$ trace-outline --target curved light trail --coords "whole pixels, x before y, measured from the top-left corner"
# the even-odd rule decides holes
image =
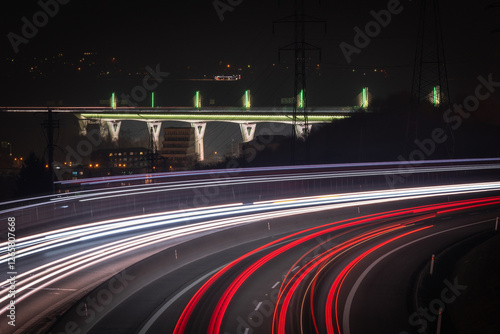
[[[54,203],[63,203],[70,200],[93,201],[110,198],[148,194],[156,192],[171,191],[201,187],[222,187],[228,185],[280,182],[295,180],[328,179],[354,177],[364,177],[384,175],[389,176],[411,174],[466,171],[500,170],[500,159],[459,159],[455,160],[432,160],[419,162],[419,166],[412,166],[403,161],[389,162],[360,163],[271,167],[234,169],[211,170],[208,177],[206,171],[196,171],[167,173],[145,174],[126,176],[103,177],[79,180],[56,181],[59,186],[70,186],[97,187],[97,189],[78,189],[72,192],[11,201],[0,203],[0,207],[17,206],[0,210],[0,214],[5,214],[19,209],[21,205],[25,208],[41,207],[47,205],[44,201],[50,200]],[[271,177],[257,174],[272,173]],[[189,178],[186,180],[176,180],[179,178]],[[131,185],[121,186],[127,182]],[[300,169],[300,173],[295,172]]]
[[[446,186],[397,189],[381,191],[362,192],[298,198],[293,198],[282,200],[256,202],[251,205],[239,203],[206,208],[179,210],[171,213],[157,214],[104,221],[60,229],[20,238],[17,241],[17,257],[20,258],[51,249],[85,241],[90,239],[142,230],[157,227],[171,225],[198,220],[204,220],[216,217],[242,215],[254,213],[276,211],[304,207],[346,203],[351,203],[367,201],[382,200],[386,199],[390,201],[449,195],[465,194],[481,191],[494,191],[500,189],[500,182],[490,182],[492,183],[469,184]],[[0,246],[0,263],[6,262],[8,258],[7,249],[7,242],[2,242]],[[363,202],[356,205],[363,205],[374,202]],[[331,209],[331,206],[323,209]]]
[[[432,229],[433,225],[422,225],[416,223],[427,220],[436,216],[460,210],[466,210],[483,206],[491,206],[500,204],[500,197],[493,197],[488,199],[456,201],[456,202],[412,208],[362,217],[325,225],[292,234],[267,244],[236,259],[210,278],[195,294],[184,310],[176,325],[175,334],[185,333],[191,318],[201,300],[207,292],[218,281],[223,281],[230,271],[238,266],[244,261],[279,244],[286,243],[282,246],[259,256],[244,268],[237,276],[232,278],[228,286],[219,298],[208,325],[207,333],[213,334],[222,332],[222,325],[232,301],[235,296],[248,280],[269,261],[278,261],[281,256],[294,248],[318,237],[327,235],[335,231],[340,231],[375,221],[380,222],[389,219],[387,224],[381,226],[377,224],[367,232],[346,241],[331,249],[327,250],[304,265],[291,278],[287,277],[297,269],[297,261],[290,268],[286,278],[287,282],[282,284],[274,314],[272,332],[281,334],[289,332],[286,327],[293,315],[289,314],[289,307],[292,299],[301,285],[310,286],[316,278],[318,273],[328,268],[332,261],[344,253],[360,247],[366,242],[381,239],[373,246],[357,255],[354,259],[336,270],[340,270],[329,290],[327,300],[324,306],[326,323],[325,324],[328,333],[341,333],[341,314],[338,303],[339,292],[346,277],[358,263],[374,252],[393,242],[413,234]],[[405,219],[403,223],[397,221],[397,219],[416,214],[420,216],[410,219]]]
[[[349,333],[349,304],[344,308],[339,297],[347,277],[352,273],[354,268],[373,254],[401,241],[409,239],[408,244],[433,233],[435,225],[428,221],[438,216],[448,215],[467,210],[485,208],[500,204],[500,197],[488,197],[400,209],[331,222],[282,236],[238,257],[207,278],[191,297],[175,325],[174,334],[187,333],[200,309],[200,303],[207,298],[213,298],[213,310],[207,318],[206,331],[211,334],[221,333],[231,308],[247,284],[262,272],[264,265],[282,261],[291,264],[281,284],[269,332],[282,334],[289,331],[291,324],[305,334],[307,324],[311,324],[319,334],[323,328],[329,333]],[[126,255],[149,251],[155,247],[161,250],[169,248],[176,239],[192,240],[200,236],[243,225],[265,220],[311,214],[342,208],[456,195],[475,195],[500,191],[500,181],[371,191],[290,198],[213,206],[105,220],[50,230],[17,238],[16,258],[40,259],[18,275],[16,303],[25,302],[37,297],[42,290],[85,269],[115,260]],[[50,203],[61,203],[66,200],[91,201],[126,195],[140,195],[188,186],[181,182],[177,184],[164,184],[153,187],[138,186],[132,188],[91,191],[60,198],[50,198]],[[243,183],[270,182],[269,177],[253,176],[222,180],[189,181],[197,187],[230,184],[230,181]],[[9,280],[0,282],[0,316],[6,313],[9,296]],[[323,244],[312,245],[319,237],[338,241],[337,245],[324,249],[312,256]],[[8,262],[7,241],[0,244],[0,263]],[[316,173],[300,177],[314,179],[331,178],[333,173]],[[298,174],[281,175],[280,180],[295,180]],[[43,256],[49,250],[58,250],[49,260]],[[332,280],[325,298],[315,298],[321,295],[325,296],[325,284]],[[140,332],[144,334],[153,323],[147,322]],[[162,313],[155,313],[151,318],[158,319]],[[215,285],[224,287],[219,291],[214,291]],[[367,176],[376,171],[363,171]],[[318,305],[320,299],[325,300],[324,305]],[[378,175],[386,170],[378,169]],[[47,205],[42,202],[31,205]]]

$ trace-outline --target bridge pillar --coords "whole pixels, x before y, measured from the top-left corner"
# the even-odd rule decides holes
[[[119,132],[121,127],[121,121],[108,121],[107,123],[109,132],[111,135],[111,139],[113,144],[116,146],[118,145],[119,136]]]
[[[107,124],[107,121],[101,121],[99,127],[100,125],[100,135],[103,140],[108,140],[109,136],[109,132]]]
[[[153,145],[155,150],[158,151],[160,148],[160,138],[161,126],[161,122],[148,122],[148,134],[151,135],[152,133],[153,137]]]
[[[198,123],[191,123],[191,125],[195,130],[195,152],[198,156],[199,161],[203,161],[204,159],[204,136],[206,128],[206,123],[200,123],[202,122]]]
[[[82,136],[86,136],[87,134],[87,127],[90,122],[89,120],[85,119],[78,119],[79,127],[79,135]]]
[[[304,139],[305,137],[305,132],[306,128],[305,126],[301,124],[297,124],[295,129],[297,138]],[[310,133],[312,128],[312,124],[308,124],[307,128],[307,132]]]
[[[249,142],[253,140],[255,135],[256,125],[258,124],[254,123],[243,123],[245,124],[240,124],[241,133],[242,133],[243,142]]]

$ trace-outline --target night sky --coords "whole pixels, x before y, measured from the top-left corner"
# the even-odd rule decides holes
[[[139,82],[141,74],[128,81],[119,79],[105,80],[63,71],[46,77],[33,79],[26,72],[35,58],[52,57],[60,53],[77,60],[84,52],[95,52],[103,59],[116,58],[121,67],[131,71],[157,65],[170,75],[158,92],[158,104],[190,106],[192,93],[198,89],[203,90],[207,98],[215,97],[221,105],[240,105],[240,92],[251,88],[255,106],[278,105],[280,98],[290,96],[293,88],[293,70],[291,53],[283,53],[280,62],[277,49],[293,41],[293,25],[277,24],[273,35],[273,21],[293,14],[293,1],[233,0],[232,11],[224,11],[222,22],[213,1],[91,1],[71,1],[59,5],[58,13],[25,44],[19,44],[19,52],[15,53],[8,36],[10,32],[22,36],[23,16],[32,22],[33,16],[42,9],[37,1],[12,1],[4,4],[0,15],[2,88],[0,105],[46,105],[47,101],[61,101],[68,106],[96,105],[113,91],[127,92]],[[364,29],[367,23],[374,20],[370,12],[386,9],[390,1],[343,0],[329,1],[307,1],[307,14],[327,22],[326,34],[321,23],[308,26],[308,42],[322,48],[320,69],[313,69],[319,61],[318,53],[309,53],[308,105],[354,105],[361,87],[368,86],[374,97],[383,98],[402,91],[410,91],[418,20],[419,1],[402,0],[400,13],[391,17],[391,22],[358,54],[353,54],[351,64],[346,61],[339,46],[342,41],[354,45],[355,26]],[[477,77],[491,74],[500,81],[499,55],[500,26],[498,1],[486,0],[464,3],[450,0],[441,0],[442,22],[448,68],[448,74],[452,100],[472,94],[477,84]],[[22,119],[18,116],[3,116],[1,140],[19,141],[21,134],[41,143],[40,116]],[[238,73],[238,67],[243,69],[243,80],[232,86],[183,81],[189,78],[211,77],[223,71]],[[19,143],[19,154],[26,154],[26,147]],[[129,129],[130,136],[139,135],[141,131]],[[43,144],[36,144],[34,149],[42,151]],[[232,137],[237,138],[237,130],[231,129]],[[61,134],[62,138],[71,139],[73,135]],[[498,105],[498,94],[491,99]],[[496,120],[495,109],[489,119]]]

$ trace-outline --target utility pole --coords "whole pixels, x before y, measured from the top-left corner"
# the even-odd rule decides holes
[[[53,113],[51,108],[48,108],[48,115],[47,120],[43,122],[42,127],[47,131],[48,147],[47,145],[48,155],[48,171],[52,189],[53,193],[55,191],[54,184],[54,130],[59,128],[59,120],[53,120]]]
[[[294,97],[292,121],[291,163],[295,165],[297,158],[296,146],[297,136],[297,125],[303,126],[304,132],[302,135],[305,141],[306,149],[306,160],[309,160],[309,144],[307,140],[309,129],[307,110],[306,70],[306,51],[319,51],[321,60],[321,49],[313,45],[306,42],[306,25],[309,23],[324,23],[326,33],[326,21],[321,21],[315,18],[305,15],[305,0],[294,0],[294,15],[286,17],[273,23],[294,23],[294,42],[287,45],[279,49],[279,54],[281,57],[281,51],[294,51]]]

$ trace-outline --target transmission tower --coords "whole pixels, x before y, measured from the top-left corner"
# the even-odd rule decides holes
[[[291,162],[293,165],[296,161],[296,153],[297,129],[300,128],[304,131],[302,135],[306,144],[306,160],[309,160],[309,146],[307,140],[309,129],[307,110],[306,70],[306,51],[319,51],[321,60],[321,50],[320,48],[306,42],[306,25],[309,23],[324,23],[326,28],[326,21],[321,21],[305,14],[305,0],[294,0],[294,15],[288,16],[273,23],[294,23],[294,42],[287,45],[279,49],[280,56],[282,51],[293,51],[295,56],[294,63],[294,98],[292,120]]]
[[[440,11],[438,0],[421,0],[418,29],[417,43],[415,56],[409,117],[408,116],[407,139],[418,137],[418,120],[419,108],[426,99],[431,104],[439,111],[447,110],[450,106],[450,95],[449,91],[443,38]]]

